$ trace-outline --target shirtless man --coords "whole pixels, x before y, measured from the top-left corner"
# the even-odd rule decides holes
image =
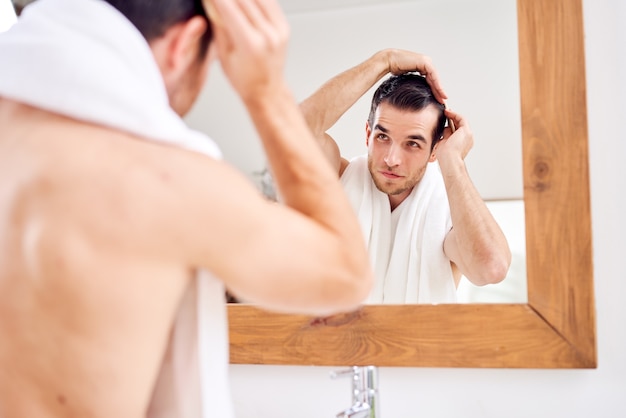
[[[443,102],[446,97],[428,56],[397,49],[389,49],[378,52],[363,62],[329,80],[301,104],[308,123],[336,172],[341,176],[349,195],[355,183],[350,183],[344,175],[357,159],[349,161],[342,157],[338,145],[327,132],[357,100],[386,75],[394,75],[382,83],[374,94],[371,111],[365,126],[365,143],[367,147],[366,166],[377,189],[387,195],[391,213],[401,205],[419,185],[429,166],[438,161],[441,192],[450,205],[438,215],[451,218],[452,228],[443,232],[441,236],[431,236],[416,246],[429,245],[436,247],[449,262],[446,273],[437,277],[419,278],[433,281],[430,289],[441,295],[441,299],[422,301],[443,303],[455,301],[455,288],[462,274],[476,285],[497,283],[504,279],[511,261],[511,254],[505,237],[474,186],[465,167],[464,159],[473,145],[473,137],[468,122],[460,115],[444,108]],[[383,252],[379,251],[372,255],[377,281],[374,290],[384,280],[399,280],[398,275],[385,276],[386,261],[376,258]],[[444,127],[446,117],[456,126],[456,132]],[[447,291],[440,290],[436,281],[446,280]],[[374,303],[386,302],[379,291]],[[418,72],[422,75],[402,75],[410,72]],[[362,225],[363,229],[370,230],[373,225]],[[406,300],[416,303],[411,298],[418,295],[410,295]],[[404,303],[395,298],[391,303]],[[406,279],[397,286],[406,286]],[[421,261],[430,264],[434,260]]]
[[[207,36],[211,28],[205,16],[195,14],[166,23],[162,31],[147,35],[153,21],[142,27],[168,93],[171,108],[182,116],[191,106],[203,85],[209,64],[216,57],[247,108],[263,143],[285,205],[268,202],[243,175],[226,163],[194,152],[153,142],[116,130],[77,120],[0,96],[0,355],[0,416],[4,418],[25,417],[145,417],[179,302],[200,267],[220,279],[235,294],[268,309],[316,315],[327,315],[356,308],[371,289],[372,276],[359,227],[334,171],[329,166],[305,122],[282,74],[289,27],[275,0],[214,0],[212,6],[220,18],[206,52]],[[188,9],[193,0],[123,1],[108,3],[142,5],[130,19],[153,16],[150,11]],[[3,68],[13,64],[3,61]]]

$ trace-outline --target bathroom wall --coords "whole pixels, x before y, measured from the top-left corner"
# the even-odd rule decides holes
[[[626,154],[626,137],[622,124],[626,118],[626,30],[626,0],[584,0],[586,42],[592,212],[599,368],[591,370],[547,370],[389,368],[380,368],[382,417],[494,418],[539,417],[580,417],[623,418],[626,414],[626,302],[626,275],[624,271],[623,255],[626,250],[626,176],[623,171]],[[349,382],[345,380],[330,380],[329,373],[333,368],[298,366],[260,366],[232,365],[231,369],[233,397],[238,418],[270,418],[290,417],[311,418],[332,417],[350,403]]]
[[[486,199],[522,198],[520,98],[518,83],[517,25],[515,0],[427,0],[397,1],[370,0],[357,8],[352,0],[335,0],[333,5],[315,0],[281,0],[288,14],[291,31],[285,74],[296,100],[303,100],[331,77],[363,61],[377,51],[391,47],[424,53],[433,59],[449,96],[448,105],[468,119],[475,137],[475,145],[466,159],[468,169],[479,192]],[[211,67],[209,80],[198,101],[186,119],[191,126],[207,133],[217,141],[227,160],[240,170],[249,175],[265,168],[265,159],[258,137],[246,112],[218,66]],[[366,153],[365,124],[369,110],[373,88],[348,111],[330,131],[340,147],[344,157],[349,158]]]
[[[501,208],[492,212],[505,232],[513,254],[513,262],[503,283],[480,288],[462,278],[457,294],[458,302],[527,302],[522,191],[520,103],[516,5],[516,0],[362,0],[359,4],[354,0],[280,0],[292,28],[284,73],[297,101],[304,99],[329,78],[355,65],[381,49],[390,47],[420,52],[430,56],[435,64],[449,97],[446,104],[468,119],[475,138],[474,147],[465,160],[469,172],[481,196]],[[197,102],[186,119],[191,126],[207,133],[219,144],[225,159],[251,178],[261,188],[262,173],[267,164],[258,136],[243,106],[224,76],[219,65],[211,67],[210,77]],[[374,87],[355,103],[329,131],[339,145],[342,155],[347,159],[366,153],[365,126]]]

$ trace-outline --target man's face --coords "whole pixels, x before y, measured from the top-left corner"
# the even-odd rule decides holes
[[[438,111],[435,106],[429,106],[419,111],[409,111],[401,110],[383,101],[377,108],[372,127],[368,122],[366,128],[368,152],[368,166],[374,183],[381,192],[388,194],[393,209],[407,197],[415,185],[423,178],[428,162],[435,161],[435,150],[431,151],[432,135],[438,119]]]

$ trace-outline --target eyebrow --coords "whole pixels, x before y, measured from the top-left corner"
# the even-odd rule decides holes
[[[421,135],[410,135],[409,134],[408,139],[420,141],[424,142],[424,144],[428,145],[428,141]],[[386,134],[388,134],[389,130],[379,124],[376,124],[374,128],[376,130],[378,130]]]

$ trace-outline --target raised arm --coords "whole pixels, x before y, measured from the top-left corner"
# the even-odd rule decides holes
[[[284,206],[268,202],[238,175],[222,163],[209,163],[206,174],[213,180],[204,197],[196,197],[197,217],[203,218],[211,236],[196,236],[197,261],[220,277],[236,295],[271,309],[318,314],[327,314],[356,307],[366,297],[373,282],[367,254],[359,226],[335,173],[330,167],[308,128],[283,76],[284,57],[288,38],[288,24],[275,0],[251,1],[212,0],[211,10],[219,16],[219,23],[215,25],[215,40],[221,65],[226,75],[245,105],[262,140]]]
[[[303,113],[309,127],[320,144],[325,154],[335,169],[339,170],[341,165],[341,158],[339,150],[333,139],[326,133],[355,102],[381,79],[388,74],[400,74],[408,72],[419,72],[424,75],[431,86],[436,97],[442,103],[447,97],[442,88],[437,74],[429,57],[409,51],[396,49],[387,49],[378,52],[365,61],[341,73],[329,80],[299,105]]]
[[[458,129],[450,135],[450,131],[446,129],[446,137],[437,145],[436,154],[443,176],[450,205],[453,228],[448,234],[444,242],[444,252],[468,280],[477,285],[501,282],[505,277],[511,262],[511,255],[507,240],[473,184],[466,169],[464,159],[473,145],[473,137],[469,126],[464,118],[457,114],[448,110],[446,114]]]

